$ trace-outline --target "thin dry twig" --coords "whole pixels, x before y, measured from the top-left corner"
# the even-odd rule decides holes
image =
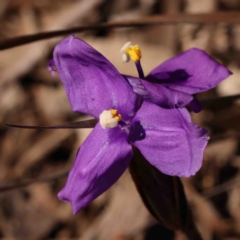
[[[60,125],[52,126],[32,126],[20,125],[10,124],[6,124],[6,126],[15,128],[32,129],[71,129],[88,128],[92,128],[96,126],[97,120],[93,119],[91,119],[89,120],[81,121],[69,123],[64,124]]]
[[[65,170],[65,171],[47,176],[35,179],[25,180],[20,181],[22,182],[15,183],[16,181],[14,183],[2,184],[0,187],[0,192],[3,192],[11,190],[20,188],[25,187],[34,183],[45,182],[53,181],[58,179],[60,178],[67,177],[69,173],[69,170]]]
[[[14,47],[45,39],[56,37],[77,32],[80,32],[88,30],[95,30],[111,28],[141,27],[150,25],[159,24],[175,24],[179,23],[202,24],[216,24],[220,23],[235,24],[240,24],[240,17],[239,12],[233,11],[228,12],[220,12],[208,14],[178,14],[160,15],[145,17],[139,19],[122,21],[118,22],[108,22],[96,25],[85,26],[81,26],[70,28],[64,30],[52,31],[48,31],[35,34],[27,35],[4,40],[0,41],[0,50],[8,49]]]

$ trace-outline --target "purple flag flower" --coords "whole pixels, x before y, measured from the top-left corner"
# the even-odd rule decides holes
[[[71,36],[57,45],[54,51],[54,57],[51,66],[55,66],[63,84],[73,110],[91,115],[100,120],[78,151],[74,164],[71,170],[65,187],[58,195],[60,199],[71,202],[75,214],[110,187],[121,176],[128,166],[133,156],[132,145],[138,148],[147,160],[160,171],[168,175],[188,177],[196,173],[201,166],[205,147],[208,139],[205,135],[207,131],[197,126],[191,122],[190,115],[186,109],[165,109],[144,100],[139,108],[139,100],[125,76],[121,75],[109,61],[93,48],[81,40]]]
[[[188,105],[193,111],[198,112],[201,110],[201,106],[197,99],[192,96],[194,94],[209,90],[213,88],[230,75],[231,73],[227,68],[217,62],[202,50],[196,48],[192,48],[166,61],[154,69],[144,78],[140,63],[140,61],[136,62],[137,69],[140,70],[139,74],[142,78],[136,78],[128,76],[129,81],[136,93],[143,96],[145,100],[152,102],[165,108],[181,108]]]

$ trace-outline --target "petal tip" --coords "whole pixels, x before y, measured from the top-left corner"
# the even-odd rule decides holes
[[[80,209],[76,207],[75,208],[73,204],[72,206],[72,209],[73,215],[77,215],[77,213],[82,209]]]
[[[229,76],[233,74],[233,72],[232,72],[228,69],[227,68]]]
[[[69,200],[66,196],[64,189],[62,189],[57,195],[58,198],[63,201],[69,201]]]
[[[75,215],[83,208],[81,208],[74,203],[73,200],[72,200],[68,197],[67,196],[67,195],[64,190],[63,188],[58,194],[59,195],[57,195],[60,200],[63,201],[69,202],[71,205],[73,214]]]

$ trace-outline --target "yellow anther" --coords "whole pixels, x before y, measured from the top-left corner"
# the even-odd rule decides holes
[[[118,122],[122,120],[122,118],[121,114],[119,114],[115,117],[114,117]]]
[[[118,111],[115,109],[110,109],[109,111],[112,115],[112,116],[114,119],[117,115]]]
[[[100,124],[104,129],[107,128],[113,128],[117,126],[119,121],[123,120],[122,119],[121,113],[120,115],[116,109],[110,109],[109,111],[105,110],[101,113],[99,117],[100,123]]]
[[[123,62],[127,62],[131,59],[132,61],[137,62],[141,59],[141,55],[142,56],[140,47],[137,45],[132,45],[131,42],[128,42],[125,44],[124,45],[120,51],[122,54],[122,56]]]
[[[116,109],[111,109],[108,111],[112,114],[112,118],[114,118],[118,121],[121,121],[122,119],[121,113],[120,115]]]
[[[134,60],[132,61],[136,62],[140,60],[142,55],[141,56],[141,51],[138,45],[134,45],[134,46],[127,48],[125,52],[130,56],[131,60]]]

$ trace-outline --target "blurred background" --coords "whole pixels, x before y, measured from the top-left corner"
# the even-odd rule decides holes
[[[77,149],[91,130],[33,130],[6,128],[5,123],[28,125],[55,125],[88,118],[72,112],[64,90],[58,77],[53,78],[47,70],[47,65],[52,55],[53,48],[62,38],[53,38],[48,40],[40,41],[0,52],[0,239],[41,240],[45,239],[124,240],[144,240],[167,239],[184,240],[185,236],[167,230],[159,226],[144,207],[127,170],[117,183],[74,217],[70,205],[57,199],[57,193],[64,186],[68,170],[71,168]],[[240,238],[240,102],[237,96],[233,98],[224,98],[228,96],[240,94],[240,24],[185,24],[158,25],[138,28],[127,28],[84,32],[76,35],[94,47],[110,60],[120,72],[137,76],[137,72],[133,63],[123,64],[120,52],[121,47],[128,41],[140,45],[143,54],[142,63],[145,74],[165,60],[192,47],[203,49],[215,59],[229,68],[234,74],[215,89],[198,95],[198,99],[202,100],[204,110],[198,114],[192,114],[194,122],[210,130],[211,140],[205,152],[203,167],[194,177],[182,180],[194,217],[196,224],[205,240],[236,240]],[[219,11],[240,11],[240,0],[234,0],[60,0],[10,0],[12,1],[0,0],[0,40],[16,36],[67,28],[80,25],[95,24],[107,21],[118,21],[159,14],[196,13],[215,13]],[[45,181],[7,191],[8,186],[27,180],[40,179]]]

